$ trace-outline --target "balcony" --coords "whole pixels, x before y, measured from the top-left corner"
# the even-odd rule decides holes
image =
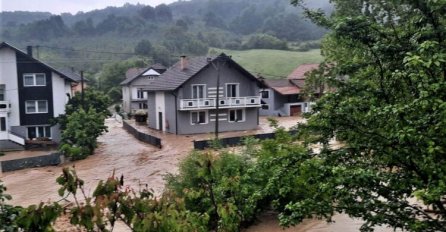
[[[0,112],[10,112],[10,106],[9,101],[0,101]]]
[[[259,107],[261,107],[261,100],[260,96],[248,96],[246,97],[225,97],[219,98],[219,109],[236,108]],[[198,99],[180,99],[180,110],[195,110],[212,109],[216,109],[216,98],[202,98]]]

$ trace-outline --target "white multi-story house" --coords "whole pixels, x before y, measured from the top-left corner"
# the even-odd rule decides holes
[[[133,68],[129,69],[126,73],[126,79],[120,83],[122,87],[123,105],[123,111],[129,113],[133,113],[137,110],[141,110],[148,111],[147,98],[147,93],[142,90],[149,85],[153,81],[166,71],[166,69],[163,65],[159,64],[155,64],[145,68]]]
[[[6,150],[9,146],[20,145],[25,145],[26,142],[34,139],[43,137],[56,142],[60,141],[60,131],[58,125],[53,125],[50,120],[65,112],[65,105],[72,94],[72,83],[78,82],[73,78],[46,64],[32,57],[32,47],[29,46],[26,53],[16,48],[5,42],[0,42],[0,49],[0,146],[0,150]]]

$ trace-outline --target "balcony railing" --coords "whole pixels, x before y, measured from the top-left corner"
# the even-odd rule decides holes
[[[260,107],[261,107],[261,100],[260,96],[248,96],[246,97],[225,97],[219,98],[219,109],[232,108]],[[216,109],[216,104],[217,98],[201,98],[199,99],[181,99],[180,104],[180,110],[189,110],[210,109]]]
[[[9,101],[0,101],[0,112],[9,112],[10,110],[10,108]]]

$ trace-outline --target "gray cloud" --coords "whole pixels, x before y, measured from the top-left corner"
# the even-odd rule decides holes
[[[1,11],[37,11],[50,12],[56,14],[67,12],[75,14],[80,11],[90,11],[96,9],[102,9],[108,6],[121,6],[128,2],[132,4],[141,3],[141,4],[155,6],[164,3],[168,4],[176,0],[30,0],[0,0],[0,7]]]

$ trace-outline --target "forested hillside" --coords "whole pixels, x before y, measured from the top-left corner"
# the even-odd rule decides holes
[[[170,66],[181,55],[206,55],[210,48],[233,50],[268,49],[295,51],[306,51],[319,47],[319,39],[327,32],[303,18],[301,10],[293,6],[286,0],[260,0],[256,1],[236,0],[192,0],[190,1],[179,1],[168,5],[162,4],[154,7],[140,4],[135,5],[127,4],[121,7],[113,7],[87,12],[80,12],[76,14],[64,13],[60,15],[53,15],[47,12],[0,12],[1,39],[24,50],[27,45],[34,45],[34,54],[39,58],[57,67],[73,67],[78,70],[84,70],[88,77],[99,86],[104,86],[106,92],[113,91],[117,94],[118,90],[109,88],[118,84],[123,72],[130,66],[142,66],[157,62]],[[310,1],[312,7],[328,11],[332,10],[327,0]],[[117,79],[110,83],[109,79]],[[110,78],[111,74],[117,78]]]

